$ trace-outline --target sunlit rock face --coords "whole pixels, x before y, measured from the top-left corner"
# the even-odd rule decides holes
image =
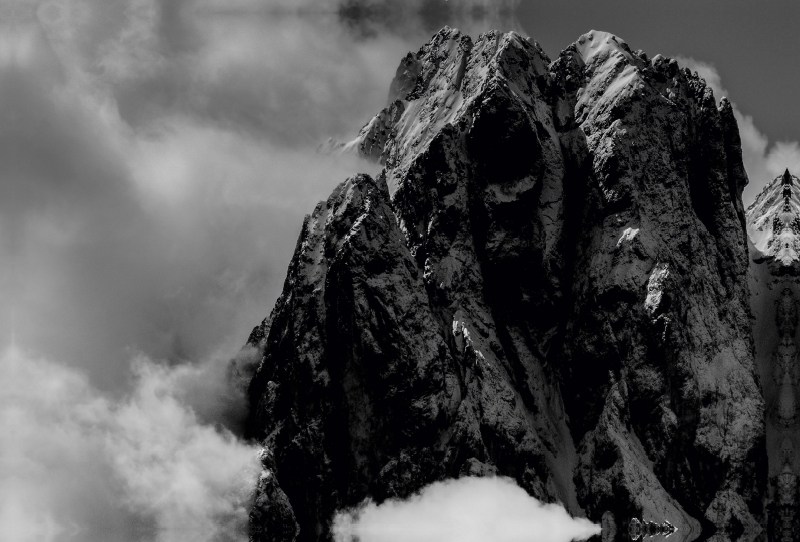
[[[748,258],[741,193],[746,182],[737,125],[728,101],[716,102],[706,82],[661,55],[651,58],[609,33],[589,32],[551,61],[535,41],[491,31],[474,39],[448,27],[402,61],[389,95],[390,102],[347,147],[385,165],[378,179],[358,175],[344,182],[306,219],[282,294],[269,318],[255,330],[250,343],[262,350],[262,362],[251,384],[250,434],[272,451],[269,469],[291,505],[303,541],[329,540],[333,512],[371,498],[407,497],[433,481],[450,477],[504,474],[542,501],[563,503],[570,512],[600,522],[604,515],[672,523],[685,537],[704,529],[735,535],[757,533],[763,520],[762,500],[765,483],[764,404],[754,364],[747,275]]]

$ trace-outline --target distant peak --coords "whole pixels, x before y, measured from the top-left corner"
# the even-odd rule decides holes
[[[800,184],[799,179],[791,174],[788,169],[769,183],[748,209],[746,213],[747,232],[755,247],[766,256],[771,256],[787,267],[796,261],[800,261]]]

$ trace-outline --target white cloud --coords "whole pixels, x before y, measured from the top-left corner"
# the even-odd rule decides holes
[[[155,364],[144,358],[134,360],[134,372],[137,382],[134,393],[120,405],[111,408],[110,430],[104,434],[105,447],[115,472],[124,485],[124,502],[135,511],[155,518],[159,541],[169,542],[183,540],[203,541],[244,539],[247,526],[248,505],[260,466],[254,448],[238,442],[231,433],[198,423],[196,415],[175,397],[178,381],[173,370]]]
[[[394,68],[407,47],[397,37],[376,43],[359,42],[338,29],[336,20],[313,24],[300,20],[253,19],[253,14],[197,15],[170,12],[175,3],[149,1],[54,0],[0,21],[0,261],[0,442],[0,542],[80,540],[84,542],[153,540],[161,542],[244,540],[247,506],[258,464],[254,448],[237,440],[228,429],[240,430],[245,407],[241,391],[230,388],[227,362],[240,348],[251,328],[263,319],[280,290],[304,214],[350,174],[369,168],[364,162],[315,154],[317,143],[340,130],[355,134],[361,123],[382,106]],[[37,353],[1,348],[12,332]],[[286,36],[296,36],[291,45],[279,43]],[[168,359],[169,368],[148,359]]]
[[[171,542],[208,542],[245,540],[251,492],[260,469],[256,448],[239,442],[229,431],[200,423],[193,410],[181,403],[185,375],[140,356],[133,361],[135,385],[132,393],[117,402],[97,392],[80,372],[11,347],[0,353],[0,542],[80,540],[90,542],[105,540]]]
[[[741,112],[722,85],[721,76],[713,65],[687,57],[675,57],[680,65],[698,73],[712,89],[717,100],[726,97],[730,98],[739,128],[742,145],[743,162],[749,178],[749,183],[743,192],[743,201],[746,208],[766,184],[783,172],[787,167],[794,172],[800,171],[800,145],[796,142],[775,142],[770,146],[767,136],[756,127],[752,117]]]
[[[419,21],[419,0],[404,1],[398,20],[370,19],[363,24],[382,31],[370,34],[353,21],[343,25],[333,1],[309,0],[315,13],[298,16],[299,4],[265,0],[231,3],[214,0],[28,0],[9,17],[0,17],[0,117],[0,261],[11,262],[0,282],[0,329],[9,329],[11,307],[16,311],[18,339],[42,353],[85,369],[95,385],[107,390],[123,388],[130,350],[176,361],[234,354],[278,296],[304,215],[350,174],[377,171],[373,164],[317,155],[314,149],[329,137],[348,139],[385,104],[388,88],[400,59],[431,36]],[[471,21],[465,9],[451,21]]]
[[[355,539],[364,542],[402,542],[410,540],[417,542],[562,542],[586,539],[601,532],[601,527],[583,518],[572,518],[559,504],[544,504],[531,497],[511,479],[499,477],[481,478],[467,477],[434,483],[406,501],[388,500],[379,505],[369,501],[354,511],[341,512],[335,517],[333,530],[336,542],[350,542]]]
[[[242,537],[247,498],[257,464],[254,451],[226,430],[240,424],[245,405],[228,385],[225,363],[267,313],[280,290],[304,214],[350,174],[373,167],[351,159],[319,156],[314,148],[329,136],[348,137],[382,107],[399,60],[429,37],[428,31],[405,20],[400,31],[371,37],[342,27],[335,13],[301,18],[211,4],[176,0],[30,0],[11,18],[0,16],[0,260],[8,263],[0,269],[0,330],[15,330],[19,340],[38,354],[12,348],[0,352],[0,541],[100,540],[234,540]],[[244,0],[243,4],[276,7],[279,3]],[[169,360],[170,369],[148,359]]]
[[[62,10],[39,27],[35,18],[18,25],[35,55],[16,55],[13,64],[0,65],[0,177],[0,258],[6,263],[0,283],[0,329],[9,329],[13,307],[19,342],[86,370],[94,384],[106,389],[124,388],[130,350],[176,361],[232,356],[277,298],[304,214],[346,177],[359,171],[374,172],[375,166],[356,159],[319,156],[315,147],[330,135],[354,135],[361,123],[382,106],[395,64],[406,48],[397,37],[370,44],[355,41],[330,21],[317,24],[295,18],[279,21],[238,14],[186,16],[170,30],[164,6],[151,1],[138,11],[122,2],[97,3],[97,12],[77,7],[95,6],[91,0],[66,0],[46,6]],[[173,38],[183,43],[176,51],[164,44]]]

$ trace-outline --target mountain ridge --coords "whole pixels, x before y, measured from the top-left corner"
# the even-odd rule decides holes
[[[251,334],[250,344],[260,349],[263,358],[250,386],[249,435],[265,443],[270,486],[260,486],[253,524],[280,523],[281,539],[255,527],[253,540],[329,540],[333,512],[371,498],[407,497],[434,480],[465,475],[505,475],[542,501],[563,503],[572,514],[622,523],[631,517],[671,521],[683,534],[706,531],[753,536],[765,525],[762,497],[766,480],[764,408],[754,356],[745,218],[740,195],[747,181],[735,117],[727,99],[718,103],[704,80],[659,54],[651,59],[610,33],[588,32],[551,61],[536,43],[513,33],[487,32],[474,40],[446,26],[418,51],[403,58],[388,96],[390,102],[343,150],[362,154],[385,165],[378,179],[357,175],[344,182],[306,218],[281,296],[269,318]]]

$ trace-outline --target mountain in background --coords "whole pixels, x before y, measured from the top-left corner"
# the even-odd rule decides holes
[[[800,377],[796,344],[798,340],[798,301],[800,294],[800,180],[787,171],[766,186],[746,211],[747,229],[751,242],[751,260],[749,282],[754,320],[755,356],[766,407],[765,415],[767,444],[769,492],[765,495],[768,504],[768,535],[770,540],[794,540],[800,526],[800,519],[796,512],[799,500],[796,472],[800,472],[800,414],[798,410],[797,389]]]
[[[446,26],[418,51],[402,58],[385,107],[349,144],[328,143],[329,151],[360,153],[385,165],[378,179],[358,174],[339,185],[305,220],[282,293],[270,316],[253,331],[248,344],[258,349],[262,360],[250,384],[249,436],[264,442],[263,469],[251,518],[252,540],[331,541],[330,524],[335,512],[371,499],[405,498],[438,479],[465,476],[507,475],[539,500],[562,503],[570,513],[617,526],[620,541],[629,518],[672,522],[688,540],[703,534],[752,539],[769,524],[781,529],[792,519],[783,460],[767,459],[767,452],[793,458],[791,446],[769,440],[796,421],[785,399],[770,430],[765,416],[773,396],[791,396],[793,354],[787,354],[772,396],[761,389],[773,352],[797,328],[793,298],[780,297],[787,308],[777,320],[772,306],[751,306],[751,294],[787,267],[771,253],[786,227],[780,206],[762,193],[760,210],[746,217],[740,198],[746,182],[737,123],[727,99],[717,102],[705,81],[668,58],[631,50],[619,37],[590,31],[551,61],[537,43],[513,33],[488,32],[474,39]],[[755,242],[765,253],[747,245],[746,225],[764,230],[759,219],[770,212],[782,222]],[[753,313],[762,326],[773,326],[774,341],[755,344]]]

